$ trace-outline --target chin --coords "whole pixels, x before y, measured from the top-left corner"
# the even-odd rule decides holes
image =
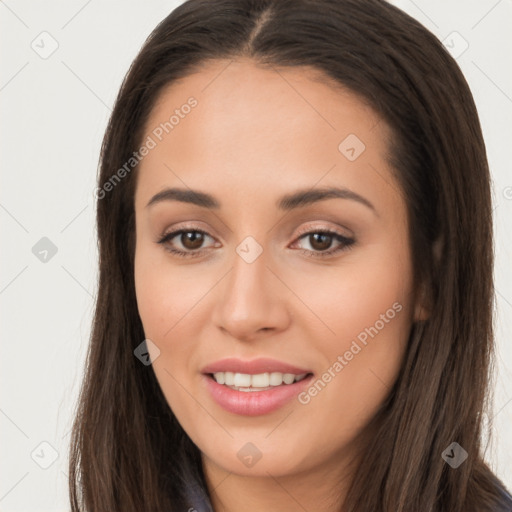
[[[304,459],[300,459],[293,457],[298,455],[297,450],[292,447],[288,450],[275,446],[268,450],[257,448],[257,443],[245,442],[240,443],[234,442],[232,447],[227,448],[219,447],[212,451],[203,452],[203,457],[205,457],[212,463],[226,471],[232,473],[242,476],[261,477],[268,478],[269,476],[278,477],[290,476],[306,469],[307,464]],[[234,456],[227,456],[231,452]]]

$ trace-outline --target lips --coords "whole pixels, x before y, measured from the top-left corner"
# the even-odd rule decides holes
[[[208,392],[215,402],[225,410],[238,415],[255,416],[271,413],[293,400],[311,381],[313,377],[312,372],[307,369],[276,360],[264,358],[248,361],[231,358],[221,360],[206,366],[202,370],[204,377],[203,382]]]

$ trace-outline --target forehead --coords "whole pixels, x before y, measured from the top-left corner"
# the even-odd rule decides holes
[[[298,67],[282,68],[262,67],[250,60],[215,60],[204,64],[187,77],[173,83],[162,91],[147,121],[143,140],[152,139],[154,146],[139,164],[137,196],[146,198],[163,186],[173,184],[220,190],[228,184],[231,191],[275,189],[289,190],[290,182],[303,186],[312,186],[321,179],[322,184],[366,188],[379,179],[389,182],[392,178],[385,159],[390,139],[390,130],[377,114],[356,95],[330,80],[316,69]]]

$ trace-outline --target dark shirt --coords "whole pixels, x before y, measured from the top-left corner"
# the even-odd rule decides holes
[[[186,494],[188,503],[190,508],[185,511],[187,512],[214,512],[209,498],[205,493],[201,486],[197,483],[195,479],[187,478]]]

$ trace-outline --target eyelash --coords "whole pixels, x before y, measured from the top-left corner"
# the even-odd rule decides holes
[[[334,249],[330,249],[326,251],[313,251],[305,249],[299,249],[300,252],[314,258],[326,258],[335,254],[352,249],[355,240],[344,236],[334,231],[322,229],[318,229],[300,233],[297,239],[297,241],[309,235],[316,234],[332,235],[333,238],[342,243],[342,245]],[[177,236],[184,233],[200,233],[204,235],[210,236],[208,233],[200,229],[192,228],[184,228],[165,234],[156,243],[163,245],[165,250],[181,258],[188,258],[199,257],[209,249],[201,249],[193,251],[184,251],[170,247],[165,244]]]

